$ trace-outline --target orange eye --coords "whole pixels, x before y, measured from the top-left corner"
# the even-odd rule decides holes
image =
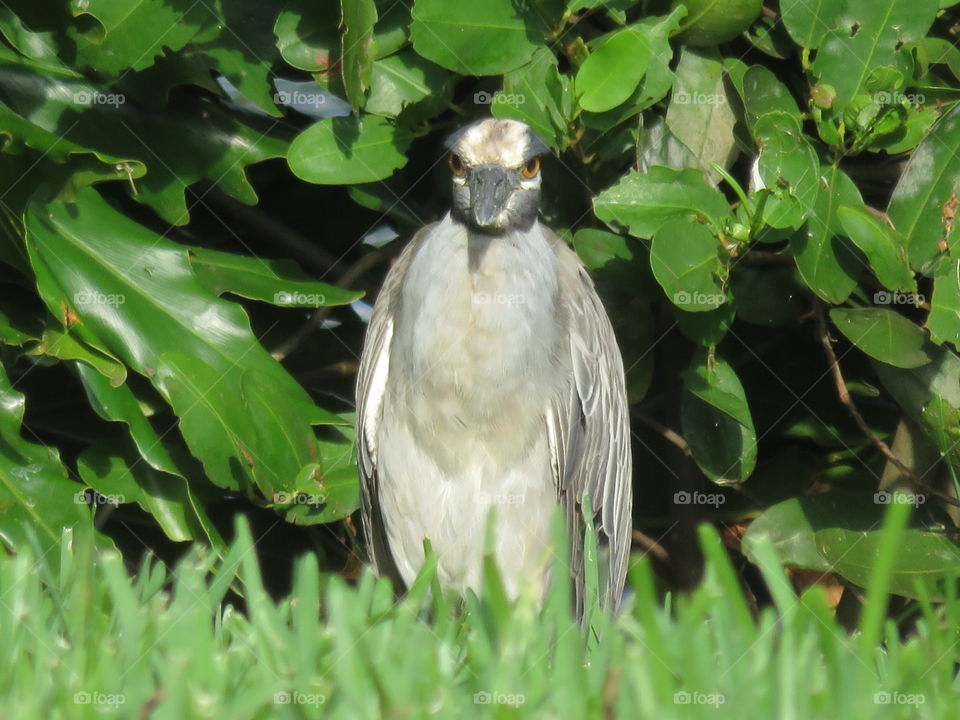
[[[454,175],[459,177],[465,175],[465,167],[460,157],[456,153],[451,153],[448,157],[448,163],[451,170]]]
[[[521,171],[523,176],[528,179],[534,178],[540,170],[540,158],[535,156],[526,162]]]

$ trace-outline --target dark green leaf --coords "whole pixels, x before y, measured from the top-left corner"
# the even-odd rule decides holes
[[[792,236],[790,246],[795,258],[800,275],[809,288],[826,302],[837,304],[844,302],[853,290],[863,269],[860,261],[850,250],[840,236],[844,234],[842,226],[837,216],[837,208],[842,205],[862,206],[862,199],[858,189],[851,179],[836,166],[821,166],[820,171],[818,192],[814,210],[808,217],[806,225],[797,233]]]
[[[32,526],[39,536],[45,550],[60,542],[61,528],[92,524],[92,519],[82,496],[82,486],[70,480],[56,450],[24,439],[21,434],[25,403],[24,395],[13,387],[4,367],[0,363],[0,539],[7,548],[14,551],[26,545],[28,538],[23,525]]]
[[[924,325],[930,333],[932,340],[938,344],[949,342],[953,344],[955,348],[960,348],[960,259],[951,262],[942,264],[934,278],[934,289],[930,312]]]
[[[620,180],[618,184],[600,193],[594,200],[594,206],[597,217],[606,222],[615,222],[629,229],[633,236],[650,239],[665,222],[673,219],[708,220],[716,227],[720,227],[729,210],[727,202],[721,193],[708,185],[699,171],[694,169],[674,170],[663,167],[652,167],[648,173],[632,172]]]
[[[368,87],[375,53],[373,27],[377,20],[377,11],[374,0],[341,0],[342,18],[344,29],[342,44],[342,71],[344,85],[348,99],[355,110],[359,110],[364,107],[366,99],[365,94]]]
[[[901,234],[908,239],[910,265],[919,272],[930,275],[934,270],[936,262],[947,244],[948,231],[954,224],[951,211],[955,213],[958,205],[957,197],[960,184],[960,166],[954,158],[960,151],[960,107],[956,107],[940,121],[914,151],[896,186],[887,213]]]
[[[770,112],[761,116],[755,123],[753,131],[760,150],[758,165],[759,174],[765,187],[772,193],[764,207],[764,219],[773,228],[798,228],[813,210],[819,189],[818,175],[819,163],[816,153],[804,135],[795,116],[782,112]]]
[[[351,117],[328,118],[315,123],[295,138],[289,149],[288,162],[293,173],[304,180],[320,184],[346,184],[370,182],[388,177],[408,162],[405,153],[411,138],[405,129],[396,127],[383,118],[367,116],[362,119]]]
[[[666,123],[673,135],[690,149],[700,168],[714,181],[719,181],[719,175],[712,168],[713,162],[727,169],[736,155],[734,132],[735,117],[727,99],[723,79],[723,65],[718,51],[705,49],[697,50],[688,48],[683,51],[677,68],[671,100],[666,116]]]
[[[646,71],[651,55],[651,42],[647,34],[647,26],[636,25],[613,32],[600,40],[578,71],[575,82],[580,105],[586,110],[593,112],[602,112],[616,107],[627,100],[638,86]]]
[[[828,32],[838,27],[841,14],[845,7],[845,2],[834,0],[780,0],[780,10],[783,23],[791,37],[801,48],[816,49]]]
[[[879,217],[862,206],[842,206],[837,209],[837,216],[846,234],[866,257],[878,279],[887,289],[908,292],[916,291],[916,285],[907,258],[906,241],[901,235],[891,228]]]
[[[215,484],[229,488],[258,487],[266,496],[291,486],[302,466],[317,459],[311,423],[316,413],[307,393],[273,360],[251,332],[248,319],[238,305],[220,299],[196,280],[186,251],[113,211],[93,190],[85,190],[76,205],[52,204],[45,209],[35,208],[28,216],[28,247],[42,296],[51,312],[88,344],[103,348],[149,379],[180,418],[180,428],[191,451],[200,459]],[[123,298],[123,302],[76,305],[72,299],[80,292],[95,292]]]
[[[535,28],[539,25],[534,8],[525,5],[520,9],[510,0],[486,0],[482,2],[465,2],[451,3],[446,0],[416,0],[412,15],[411,37],[415,50],[425,58],[461,74],[482,76],[500,74],[517,68],[531,59],[535,50],[542,45],[542,40],[531,33],[531,26]]]
[[[832,492],[788,499],[768,509],[752,523],[743,538],[743,551],[755,563],[758,544],[768,541],[776,548],[780,561],[789,566],[825,572],[835,572],[855,584],[866,586],[877,562],[881,538],[880,529],[884,511],[890,502],[909,501],[919,504],[921,495],[898,496],[888,493],[878,493],[874,496]],[[960,570],[960,549],[945,536],[918,528],[910,528],[907,532],[893,571],[891,591],[909,597],[916,597],[915,583],[920,582],[928,596],[940,597],[943,581]]]
[[[702,349],[694,357],[689,367],[683,374],[684,386],[681,402],[681,426],[694,458],[701,470],[715,483],[725,485],[745,481],[751,474],[756,464],[757,442],[751,414],[743,387],[733,368],[724,360]]]
[[[720,266],[719,254],[720,248],[718,239],[703,225],[675,219],[667,222],[659,228],[653,238],[650,257],[651,268],[655,277],[672,303],[681,309],[690,312],[705,312],[720,307],[726,299],[717,277]]]
[[[960,445],[957,441],[960,436],[960,358],[947,347],[930,349],[931,363],[915,369],[901,369],[877,362],[872,363],[884,386],[902,408],[906,415],[920,427],[949,465],[955,478],[960,471]]]
[[[925,335],[919,327],[895,311],[884,308],[835,308],[830,311],[830,318],[848,340],[868,355],[887,364],[903,368],[915,368],[930,362],[930,358],[923,349]]]
[[[190,263],[198,279],[210,290],[218,295],[226,293],[288,307],[314,307],[342,305],[350,303],[362,296],[362,292],[353,292],[311,279],[295,263],[257,258],[200,248],[191,248],[189,252]]]

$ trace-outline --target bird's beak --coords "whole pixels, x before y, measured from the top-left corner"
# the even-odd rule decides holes
[[[514,188],[514,180],[509,170],[500,166],[491,164],[477,165],[470,173],[468,180],[471,200],[471,210],[474,221],[479,228],[487,228],[495,226],[497,220],[501,215]]]

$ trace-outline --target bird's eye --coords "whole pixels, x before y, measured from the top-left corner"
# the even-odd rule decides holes
[[[535,156],[526,162],[521,171],[523,176],[528,179],[534,178],[540,170],[540,158]]]
[[[448,157],[448,163],[451,170],[454,175],[459,177],[465,175],[465,166],[460,156],[454,153],[450,153]]]

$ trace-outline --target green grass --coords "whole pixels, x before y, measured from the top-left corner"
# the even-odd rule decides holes
[[[797,598],[769,546],[760,551],[762,570],[775,603],[755,616],[746,602],[735,573],[714,530],[704,527],[701,533],[707,559],[705,582],[691,595],[659,597],[648,562],[638,557],[630,576],[632,596],[624,613],[614,621],[595,612],[586,634],[569,613],[569,588],[558,583],[541,613],[523,600],[512,606],[501,597],[495,577],[489,577],[482,601],[470,597],[462,608],[439,593],[429,568],[404,601],[394,605],[389,587],[366,572],[357,588],[319,572],[313,556],[299,559],[290,596],[275,604],[263,589],[250,531],[241,523],[236,541],[223,559],[196,549],[170,572],[151,561],[131,578],[117,552],[94,547],[89,536],[67,537],[59,563],[46,563],[35,548],[0,558],[0,717],[5,718],[380,718],[798,718],[956,718],[960,700],[955,666],[960,648],[960,603],[955,592],[942,603],[920,602],[915,630],[903,640],[885,616],[885,564],[877,564],[859,632],[849,635],[838,626],[819,588]],[[893,552],[903,518],[888,518],[888,552]],[[224,601],[231,588],[243,588],[245,612]]]

